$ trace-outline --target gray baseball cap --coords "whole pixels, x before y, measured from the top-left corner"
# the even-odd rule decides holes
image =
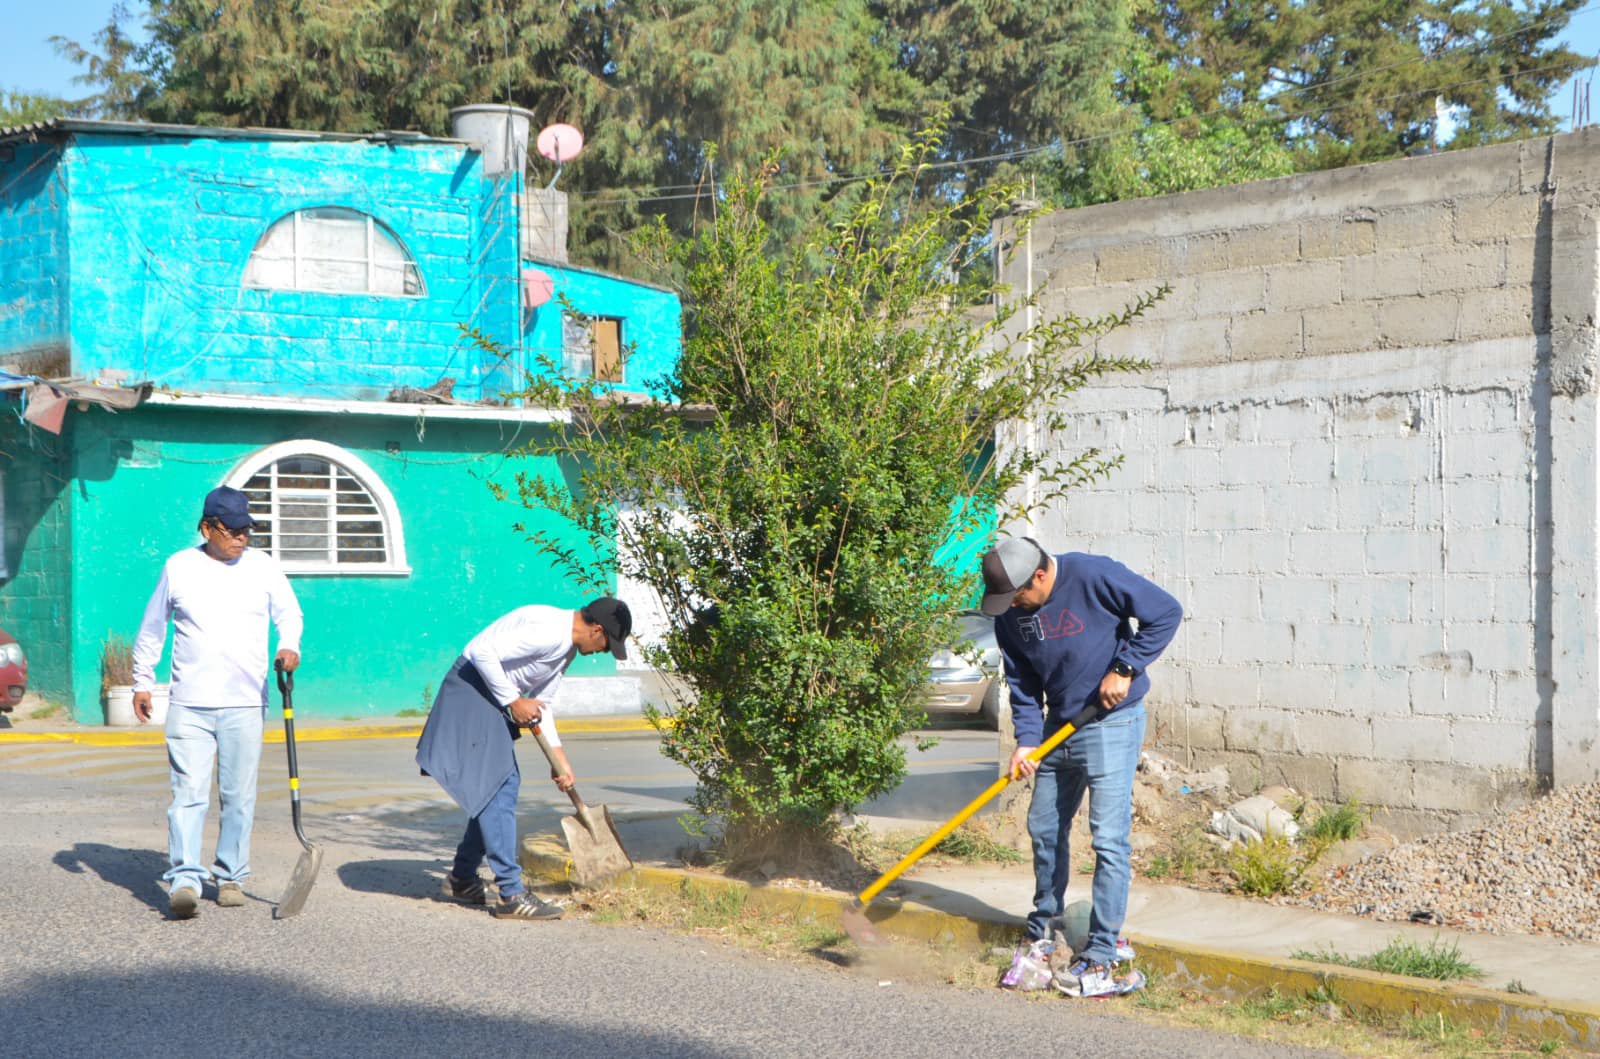
[[[997,617],[1011,607],[1014,595],[1029,582],[1036,571],[1044,566],[1048,556],[1042,547],[1031,538],[1002,538],[982,559],[982,572],[986,592],[980,605],[983,613]]]

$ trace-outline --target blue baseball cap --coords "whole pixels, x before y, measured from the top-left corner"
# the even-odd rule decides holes
[[[215,519],[231,530],[238,530],[257,525],[250,513],[248,497],[241,491],[223,485],[211,491],[205,498],[202,519]]]

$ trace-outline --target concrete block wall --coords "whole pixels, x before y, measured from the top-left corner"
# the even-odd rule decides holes
[[[1048,215],[1024,233],[1004,228],[1005,276],[1015,291],[1036,290],[1042,311],[1092,317],[1115,311],[1162,283],[1171,293],[1135,322],[1098,339],[1097,352],[1148,358],[1150,371],[1101,380],[1070,400],[1070,428],[1049,438],[1023,427],[1019,436],[1067,455],[1100,446],[1126,458],[1110,478],[1015,525],[1060,548],[1109,553],[1167,586],[1185,602],[1187,623],[1153,677],[1152,734],[1158,746],[1196,764],[1229,763],[1238,786],[1286,780],[1321,798],[1356,798],[1414,816],[1492,811],[1550,784],[1600,778],[1595,598],[1594,348],[1600,136],[1589,132]]]

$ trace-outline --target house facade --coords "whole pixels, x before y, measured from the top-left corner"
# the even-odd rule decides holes
[[[0,428],[5,538],[0,620],[26,647],[32,690],[89,723],[100,720],[100,646],[111,637],[132,638],[164,556],[195,542],[201,497],[220,483],[245,489],[264,528],[254,544],[274,553],[288,570],[308,619],[296,703],[307,716],[373,717],[426,707],[446,666],[476,630],[510,608],[533,601],[574,607],[587,598],[512,528],[545,528],[540,514],[494,496],[518,471],[571,478],[572,468],[518,454],[565,411],[527,406],[518,398],[526,372],[556,369],[644,395],[681,355],[681,305],[671,290],[571,265],[538,224],[554,192],[528,192],[518,165],[494,161],[490,144],[396,133],[361,136],[63,120],[0,133],[0,378],[11,413]],[[569,712],[605,712],[638,704],[639,682],[606,657],[576,661],[560,706]],[[570,548],[591,553],[598,542],[569,538]]]

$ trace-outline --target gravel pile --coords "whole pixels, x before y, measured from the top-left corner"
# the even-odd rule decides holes
[[[1399,920],[1412,919],[1490,933],[1544,934],[1586,941],[1600,940],[1600,782],[1562,789],[1479,829],[1425,837],[1330,872],[1317,892],[1295,902],[1322,909]]]

